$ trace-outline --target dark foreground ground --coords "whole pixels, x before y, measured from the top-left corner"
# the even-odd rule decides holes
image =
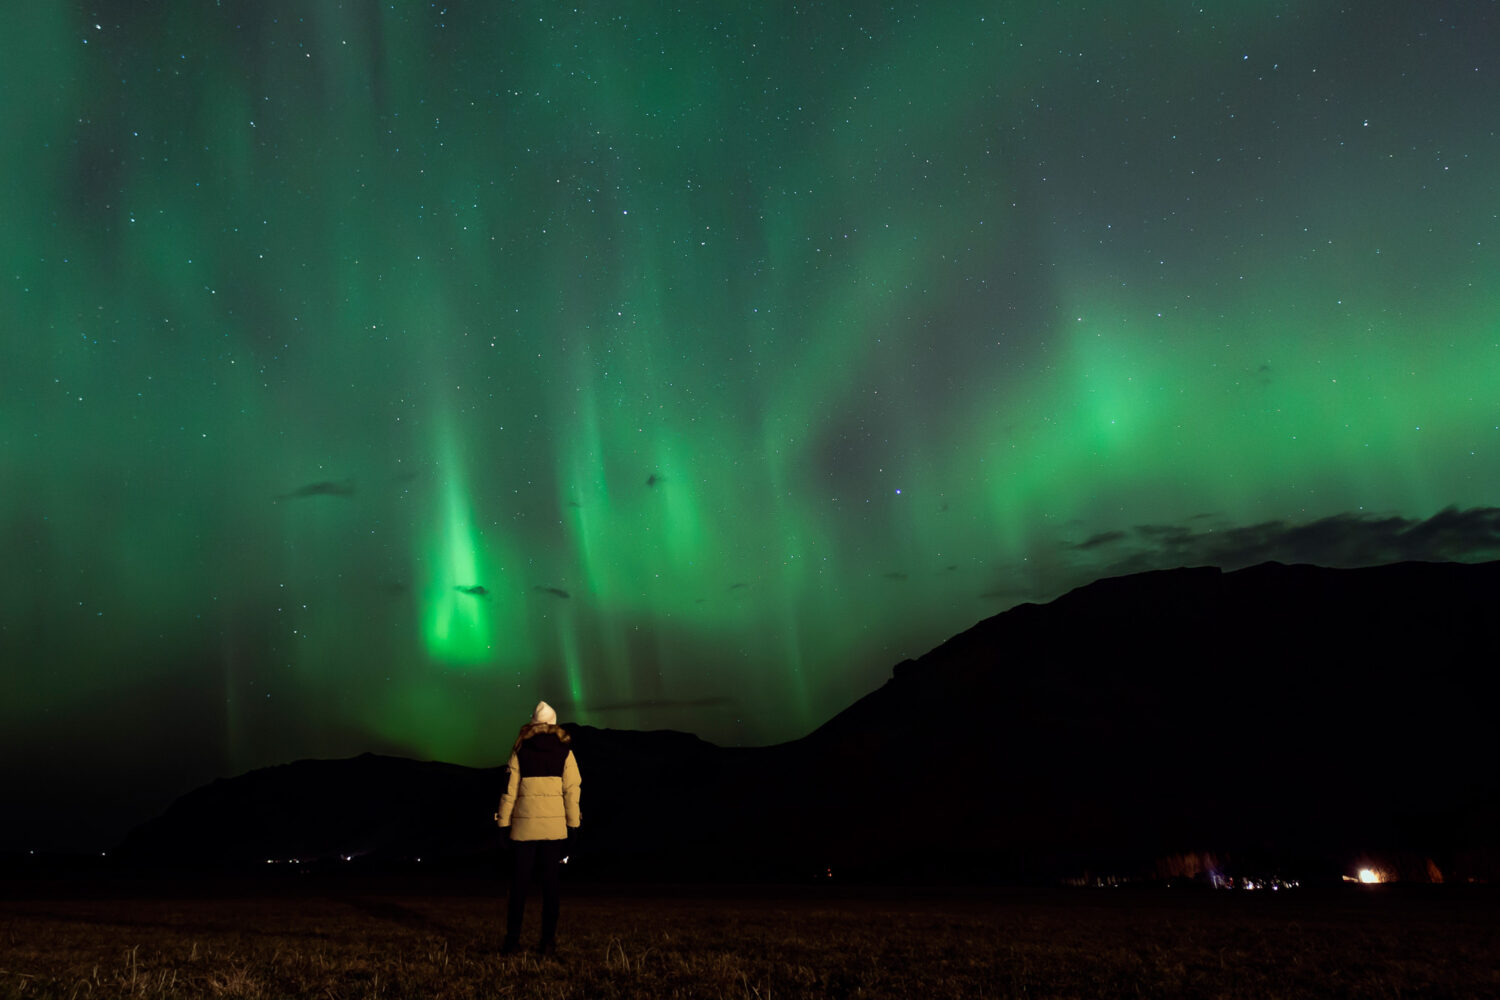
[[[1074,889],[946,893],[880,890],[567,890],[557,958],[500,957],[502,886],[469,891],[373,882],[288,888],[209,887],[167,895],[83,888],[9,887],[0,901],[0,997],[481,998],[731,997],[757,999],[811,997],[1500,997],[1500,894],[1473,888],[1384,886],[1256,894],[1188,890]],[[536,933],[535,901],[527,930]]]

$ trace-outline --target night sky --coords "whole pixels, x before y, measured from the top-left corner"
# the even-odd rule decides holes
[[[373,750],[487,766],[502,762],[517,725],[542,697],[566,720],[610,727],[684,729],[728,745],[799,737],[887,677],[891,666],[992,614],[1108,574],[1204,562],[1233,568],[1273,558],[1353,567],[1405,558],[1500,558],[1500,7],[1495,2],[789,3],[224,3],[21,4],[0,39],[0,307],[0,756],[0,779],[26,836],[78,843],[150,814],[199,782],[276,762]]]

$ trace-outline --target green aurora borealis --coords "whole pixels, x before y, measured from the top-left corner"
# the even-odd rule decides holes
[[[1194,562],[1496,558],[1500,486],[1500,10],[1492,3],[809,4],[329,3],[22,5],[0,43],[6,131],[0,189],[0,422],[4,751],[117,778],[151,771],[160,794],[257,765],[376,749],[482,765],[497,762],[531,704],[545,696],[566,720],[613,727],[687,729],[724,744],[796,738],[881,682],[894,664],[1019,601],[1047,599],[1102,574]]]

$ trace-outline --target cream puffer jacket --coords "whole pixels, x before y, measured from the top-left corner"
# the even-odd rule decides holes
[[[523,727],[509,761],[509,777],[496,817],[499,827],[509,828],[509,838],[516,841],[561,840],[566,838],[568,828],[576,828],[581,824],[580,803],[581,776],[573,754],[569,748],[570,737],[560,726],[531,722]]]

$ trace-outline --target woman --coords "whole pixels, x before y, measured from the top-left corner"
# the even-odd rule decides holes
[[[543,897],[542,930],[538,953],[545,955],[555,954],[555,934],[559,911],[560,865],[564,858],[568,829],[577,829],[581,822],[579,804],[581,779],[567,732],[556,724],[557,714],[545,701],[538,703],[530,722],[522,726],[510,757],[508,783],[495,818],[501,828],[508,830],[514,861],[507,916],[507,927],[502,955],[517,952],[526,898],[533,870],[540,864]]]

